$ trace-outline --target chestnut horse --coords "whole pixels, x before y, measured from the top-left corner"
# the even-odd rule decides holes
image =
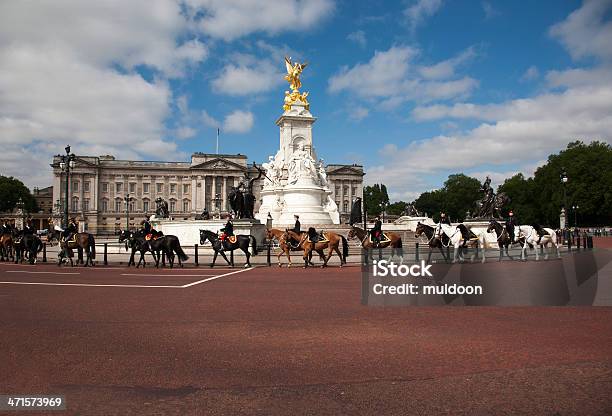
[[[400,259],[400,262],[403,262],[403,248],[401,236],[399,234],[392,232],[384,231],[383,234],[388,237],[388,240],[382,241],[378,244],[374,244],[371,239],[368,232],[356,226],[352,226],[352,227],[348,234],[348,238],[351,239],[357,237],[361,242],[362,249],[368,250],[371,259],[371,249],[376,249],[391,248],[391,257],[393,257],[397,254]]]
[[[341,262],[340,267],[344,265],[348,256],[348,243],[345,237],[333,232],[325,232],[323,233],[327,240],[314,243],[309,240],[307,232],[296,233],[291,230],[287,230],[286,235],[299,242],[299,247],[303,249],[304,253],[303,257],[304,261],[304,268],[308,268],[308,262],[311,257],[313,251],[317,252],[326,248],[328,249],[328,255],[324,259],[324,263],[320,267],[327,267],[327,263],[335,251],[340,258]],[[340,241],[343,245],[343,252],[339,251]]]
[[[62,239],[60,243],[61,250],[58,254],[58,267],[63,263],[65,257],[70,259],[71,266],[75,266],[72,259],[73,255],[73,249],[83,249],[87,255],[84,265],[85,267],[89,265],[94,266],[93,259],[95,259],[95,240],[93,235],[88,233],[77,233],[68,241]]]
[[[286,267],[291,267],[292,264],[290,255],[290,251],[295,251],[302,250],[302,247],[295,247],[287,240],[286,235],[286,231],[281,230],[272,228],[266,230],[266,238],[269,240],[276,239],[279,244],[280,251],[277,256],[278,262],[278,266],[282,268],[282,264],[280,259],[283,253],[287,256],[288,262],[288,266]],[[316,250],[320,257],[320,258],[324,260],[324,255],[323,250]],[[314,266],[314,265],[309,258],[309,263]]]
[[[8,233],[0,235],[0,261],[10,261],[8,260],[14,261],[14,243],[12,235]]]

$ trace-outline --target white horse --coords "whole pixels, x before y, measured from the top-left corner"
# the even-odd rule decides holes
[[[538,246],[545,248],[545,259],[548,259],[548,244],[551,243],[556,250],[557,256],[559,258],[561,257],[557,241],[557,236],[554,230],[547,228],[541,228],[548,233],[540,238],[535,228],[529,225],[522,225],[515,228],[515,235],[517,239],[524,238],[524,242],[522,243],[521,260],[525,260],[527,247],[530,246],[535,246],[535,251],[536,261],[539,261],[539,255]]]
[[[471,232],[465,225],[461,224],[456,226],[445,224],[439,224],[436,228],[442,231],[449,239],[449,245],[453,245],[454,251],[452,263],[454,263],[458,260],[461,261],[465,261],[463,254],[463,248],[464,239],[461,228],[465,228],[463,232]],[[484,232],[480,232],[477,234],[473,232],[476,235],[479,246],[482,251],[482,262],[484,263],[486,258],[485,253],[485,239]],[[476,257],[476,253],[474,253],[470,260],[472,263]]]

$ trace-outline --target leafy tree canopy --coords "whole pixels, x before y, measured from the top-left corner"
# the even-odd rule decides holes
[[[22,182],[15,178],[0,175],[0,212],[11,212],[15,207],[20,197],[24,204],[24,210],[27,212],[34,212],[38,211],[36,202],[29,190]]]

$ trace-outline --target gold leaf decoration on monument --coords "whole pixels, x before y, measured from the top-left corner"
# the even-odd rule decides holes
[[[299,89],[302,85],[300,77],[304,69],[309,64],[305,63],[292,62],[290,57],[285,57],[285,60],[287,73],[284,78],[290,84],[291,92],[285,90],[285,95],[283,109],[286,111],[290,109],[293,104],[299,101],[304,104],[306,110],[309,110],[309,104],[307,98],[309,92],[300,93]]]

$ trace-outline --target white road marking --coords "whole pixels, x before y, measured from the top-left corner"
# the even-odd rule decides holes
[[[185,288],[193,286],[210,281],[235,274],[240,273],[254,269],[254,267],[250,267],[252,268],[244,268],[240,270],[235,271],[219,275],[205,279],[187,284],[181,287]]]
[[[6,273],[15,273],[36,274],[45,274],[64,275],[80,275],[80,273],[78,272],[61,272],[41,271],[35,271],[15,270],[14,270],[3,271]]]
[[[130,284],[126,285],[122,284],[96,284],[74,283],[63,283],[41,282],[26,282],[4,281],[0,281],[0,284],[21,285],[59,286],[93,287],[102,287],[147,288],[160,288],[183,289],[214,280],[254,269],[255,267],[241,269],[219,275],[214,275],[211,277],[183,285],[179,286],[171,285],[138,285]],[[44,272],[14,271],[9,271],[7,272],[22,273],[42,273],[65,274],[81,274],[79,273]],[[161,275],[150,275],[153,276],[163,276]],[[191,277],[196,275],[187,275]],[[174,277],[178,275],[170,275]]]
[[[208,277],[215,276],[217,275],[205,274],[149,274],[127,273],[122,273],[121,276],[133,276],[154,277]]]
[[[0,284],[28,285],[56,286],[68,286],[91,287],[115,287],[138,288],[171,288],[180,289],[185,287],[183,286],[157,285],[130,285],[108,284],[88,284],[66,283],[58,283],[36,282],[20,282],[2,281]]]

